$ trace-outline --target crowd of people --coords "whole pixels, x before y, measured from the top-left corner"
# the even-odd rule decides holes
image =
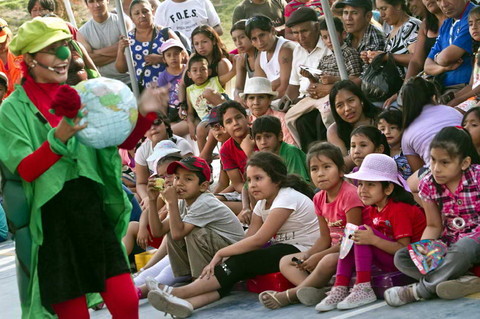
[[[80,29],[56,16],[55,0],[29,0],[28,11],[32,17],[15,32],[0,18],[0,157],[5,203],[24,200],[22,213],[16,205],[5,205],[6,217],[17,244],[19,286],[23,318],[89,318],[89,307],[107,306],[113,318],[138,318],[138,300],[146,297],[154,308],[181,319],[228,294],[237,282],[265,274],[281,273],[295,288],[260,293],[259,300],[266,308],[276,309],[298,302],[321,311],[356,308],[378,300],[371,282],[374,267],[382,273],[400,272],[417,281],[411,285],[392,287],[384,292],[386,303],[395,307],[430,298],[456,299],[480,291],[479,267],[480,263],[480,57],[480,7],[468,0],[336,0],[326,9],[319,0],[244,0],[235,8],[231,27],[222,23],[210,0],[141,0],[123,1],[123,12],[110,12],[108,0],[84,0],[91,17]],[[68,119],[50,110],[60,102],[75,109],[70,86],[99,77],[112,78],[139,88],[138,119],[129,137],[120,145],[97,149],[81,143],[75,135],[89,125],[81,123],[82,111]],[[446,251],[428,273],[419,269],[409,245],[417,242],[443,245]],[[386,64],[394,65],[384,77],[398,77],[398,88],[389,87],[382,95],[372,94],[369,74]],[[147,250],[154,253],[141,269],[134,269],[134,254]],[[5,214],[0,205],[0,241],[8,238]],[[229,29],[235,48],[227,48],[220,36]],[[438,253],[428,250],[423,254],[430,265]],[[132,60],[134,76],[129,75],[128,60]],[[339,69],[338,57],[342,56],[346,66]],[[323,14],[333,12],[332,25]],[[11,183],[21,184],[13,194]],[[124,20],[127,33],[119,25]]]

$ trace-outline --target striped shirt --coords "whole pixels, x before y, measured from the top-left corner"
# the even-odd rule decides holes
[[[318,16],[322,16],[324,14],[320,0],[315,0],[304,2],[299,1],[295,0],[291,0],[285,7],[284,12],[284,16],[286,17],[290,17],[293,12],[294,12],[301,7],[306,6],[304,7],[309,7],[315,10],[316,11]]]

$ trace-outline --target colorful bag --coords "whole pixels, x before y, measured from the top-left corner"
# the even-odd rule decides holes
[[[421,240],[421,241],[409,244],[408,249],[410,256],[412,260],[421,273],[424,275],[438,267],[442,263],[443,259],[447,252],[447,245],[439,240]]]

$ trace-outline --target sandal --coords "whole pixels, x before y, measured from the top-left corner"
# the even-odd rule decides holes
[[[285,291],[286,297],[286,302],[281,302],[276,296],[279,292],[271,290],[267,290],[259,294],[259,300],[262,305],[269,309],[277,309],[288,305],[293,303],[290,298],[288,289]],[[273,304],[270,304],[269,301],[273,301]]]

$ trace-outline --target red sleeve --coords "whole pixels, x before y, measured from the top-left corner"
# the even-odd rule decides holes
[[[138,119],[136,125],[134,129],[126,140],[120,145],[117,147],[124,149],[129,150],[134,148],[138,142],[144,135],[146,131],[150,128],[153,122],[157,118],[157,114],[153,112],[149,112],[145,117],[139,113]]]
[[[414,213],[415,206],[407,205],[400,205],[399,206],[397,202],[395,206],[391,207],[392,211],[390,212],[390,216],[392,216],[391,220],[393,231],[394,239],[397,240],[407,237],[413,237],[413,223],[412,216]]]
[[[291,17],[289,16],[293,13],[293,9],[291,5],[289,4],[288,3],[285,7],[284,12],[284,16],[287,17]]]
[[[28,182],[32,182],[41,175],[59,160],[62,156],[54,153],[51,149],[48,141],[45,141],[37,150],[23,159],[18,166],[17,170],[21,178]]]
[[[224,171],[235,169],[239,169],[238,165],[237,164],[232,157],[232,151],[231,146],[232,144],[230,140],[229,140],[223,144],[220,150],[220,158],[223,168]]]

